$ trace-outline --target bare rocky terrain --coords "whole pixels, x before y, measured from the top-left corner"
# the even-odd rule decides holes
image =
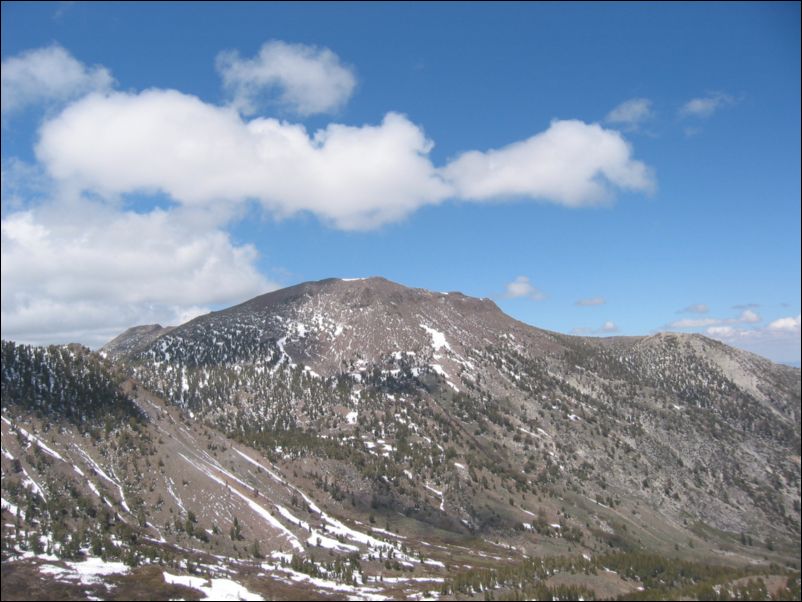
[[[151,597],[249,595],[271,599],[324,598],[391,599],[556,597],[562,599],[639,596],[692,598],[723,594],[798,598],[800,533],[800,372],[698,335],[663,333],[646,337],[572,337],[531,327],[506,316],[491,300],[408,288],[380,278],[311,282],[267,294],[176,327],[146,326],[129,329],[96,354],[78,346],[35,348],[3,342],[3,599],[31,598],[64,585],[64,597],[127,598],[143,588]]]

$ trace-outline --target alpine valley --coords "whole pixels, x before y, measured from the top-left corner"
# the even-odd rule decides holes
[[[800,372],[701,336],[666,333],[640,337],[581,338],[538,329],[508,317],[491,300],[410,288],[379,278],[311,282],[272,292],[175,327],[138,326],[123,333],[96,352],[77,345],[37,347],[2,342],[2,599],[561,599],[800,599]]]

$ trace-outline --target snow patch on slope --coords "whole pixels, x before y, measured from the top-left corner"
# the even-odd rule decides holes
[[[450,351],[452,351],[452,348],[446,340],[444,333],[436,330],[422,323],[419,325],[431,336],[432,340],[432,347],[435,352],[439,350],[444,347]]]
[[[261,601],[265,598],[251,592],[241,585],[229,579],[219,578],[208,579],[200,577],[173,575],[165,571],[163,575],[165,583],[184,586],[200,590],[207,596],[202,600],[219,601],[238,601],[242,600],[253,601]]]

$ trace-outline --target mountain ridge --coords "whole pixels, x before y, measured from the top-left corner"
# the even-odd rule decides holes
[[[712,409],[730,428],[756,430],[777,441],[798,441],[798,403],[800,392],[798,372],[701,336],[665,333],[642,337],[599,339],[595,337],[573,337],[532,327],[505,315],[494,303],[457,294],[446,294],[405,287],[381,278],[347,281],[332,279],[299,285],[261,296],[226,310],[200,317],[160,337],[156,343],[130,358],[142,377],[169,381],[171,376],[157,376],[150,367],[169,362],[185,371],[168,396],[194,408],[200,406],[222,419],[225,411],[207,394],[215,389],[193,384],[193,379],[208,378],[206,370],[221,366],[276,372],[281,366],[296,367],[324,379],[347,375],[356,385],[371,377],[383,379],[406,373],[409,384],[421,377],[439,382],[450,395],[468,395],[481,406],[499,399],[518,399],[525,405],[532,405],[537,395],[566,397],[573,406],[605,417],[627,392],[639,391],[645,401],[627,401],[638,413],[655,407]],[[310,427],[315,420],[289,408],[294,402],[290,394],[286,407],[271,419]],[[241,395],[253,385],[244,382],[227,390],[238,395],[245,412],[264,412],[257,398]],[[346,401],[344,408],[357,409]],[[566,410],[565,416],[580,416]]]
[[[641,337],[579,337],[541,330],[507,316],[490,300],[409,288],[378,277],[359,280],[328,279],[275,291],[174,327],[151,325],[126,330],[96,354],[75,348],[34,348],[3,343],[3,431],[4,519],[22,525],[17,536],[7,532],[7,547],[24,560],[42,532],[50,552],[80,556],[96,549],[147,567],[149,558],[172,559],[171,570],[189,569],[189,558],[214,576],[233,576],[267,597],[319,596],[341,591],[357,597],[424,598],[479,593],[485,586],[513,596],[502,575],[519,561],[529,597],[623,596],[654,585],[649,576],[682,558],[697,567],[725,562],[732,580],[778,563],[797,570],[800,535],[800,372],[701,336],[665,333]],[[109,411],[85,412],[76,399],[102,409],[94,394],[139,407],[142,419],[114,419]],[[559,594],[542,563],[555,563],[585,587]],[[611,584],[593,577],[591,570],[618,565],[644,568]],[[67,494],[78,501],[72,517],[52,514],[49,500]],[[721,574],[706,568],[694,578],[697,584]],[[105,508],[104,528],[98,531],[92,515]],[[477,575],[496,575],[481,587]]]

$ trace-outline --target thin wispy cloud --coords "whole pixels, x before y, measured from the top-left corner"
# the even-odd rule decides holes
[[[52,18],[55,20],[62,18],[68,11],[76,5],[76,1],[61,1],[57,3],[57,8],[53,13]]]
[[[732,336],[736,332],[735,328],[728,326],[711,326],[707,328],[706,332],[709,336],[720,337],[728,337]]]
[[[715,318],[703,318],[695,319],[687,318],[674,321],[668,324],[668,328],[677,329],[687,329],[698,328],[715,325],[723,323],[723,320]]]
[[[581,299],[576,301],[575,305],[582,307],[600,306],[606,304],[606,299],[603,297],[597,296],[599,297],[594,297]]]
[[[638,129],[642,124],[652,119],[654,115],[652,108],[652,101],[645,98],[634,98],[623,102],[610,111],[605,118],[605,122],[625,129],[631,131]]]
[[[709,306],[703,303],[696,303],[698,304],[693,304],[686,307],[677,311],[677,313],[686,313],[701,314],[705,314],[709,312]]]
[[[702,119],[711,117],[716,112],[723,107],[731,105],[735,103],[736,99],[730,95],[720,92],[715,92],[703,97],[693,98],[682,105],[678,111],[678,116],[683,119],[688,118],[698,118]]]
[[[576,327],[571,330],[571,334],[579,336],[613,334],[619,332],[619,326],[613,321],[607,319],[599,328],[583,327]]]
[[[755,312],[749,309],[745,309],[737,317],[725,319],[709,317],[710,318],[686,318],[674,321],[668,324],[666,328],[673,329],[690,329],[737,324],[755,324],[761,322],[762,318]],[[695,312],[698,313],[707,313],[705,312]]]

